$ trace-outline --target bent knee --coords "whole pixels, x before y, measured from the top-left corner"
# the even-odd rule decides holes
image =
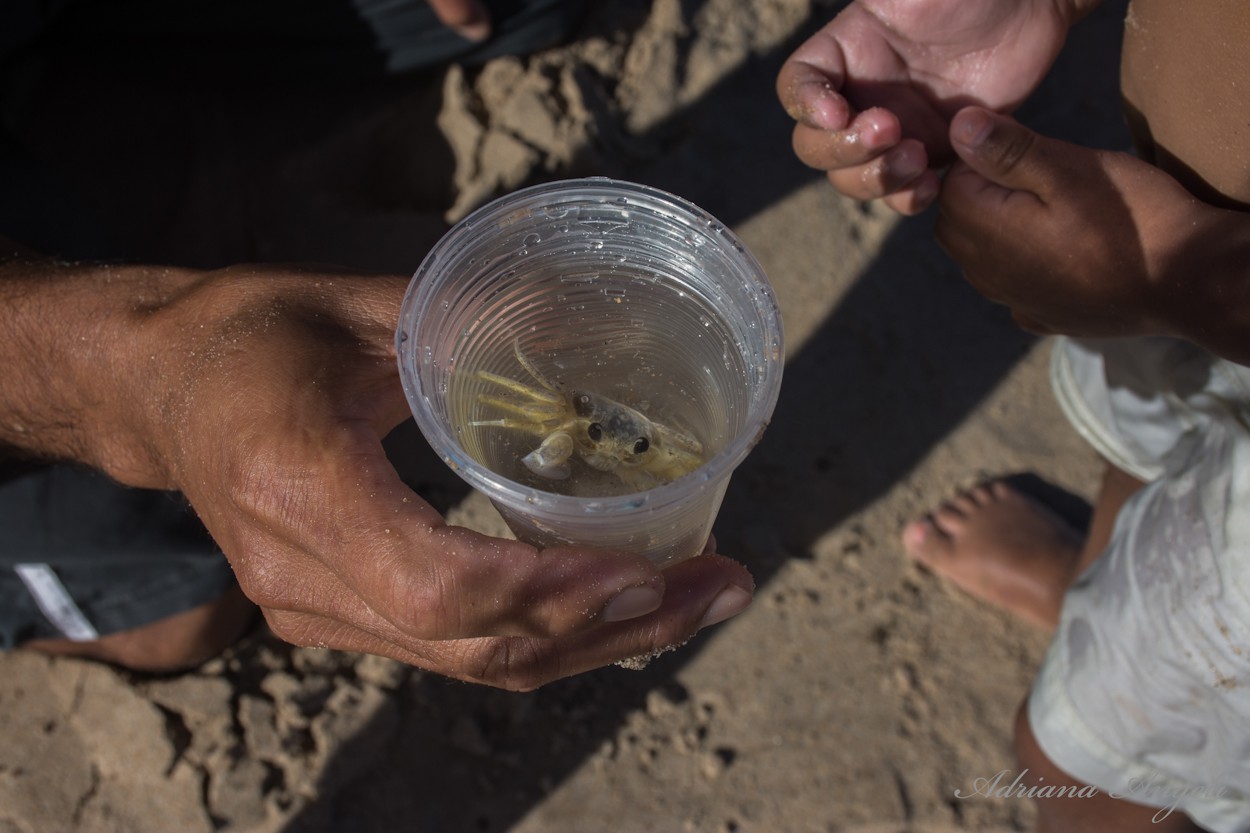
[[[1136,833],[1147,830],[1157,833],[1201,833],[1201,829],[1182,813],[1172,813],[1162,819],[1156,817],[1157,808],[1113,797],[1106,791],[1091,786],[1063,770],[1045,753],[1033,732],[1028,714],[1027,697],[1015,717],[1014,745],[1019,765],[1026,775],[1022,781],[1027,786],[1054,787],[1054,792],[1046,797],[1035,795],[1038,812],[1037,833]]]

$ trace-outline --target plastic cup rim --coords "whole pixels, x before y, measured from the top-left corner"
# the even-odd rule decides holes
[[[546,516],[571,518],[651,512],[687,499],[728,479],[762,437],[777,403],[784,364],[784,351],[781,316],[775,295],[761,265],[731,229],[721,223],[719,233],[736,249],[758,294],[765,344],[776,343],[776,356],[768,360],[763,395],[751,398],[750,422],[756,424],[754,430],[742,432],[694,472],[671,482],[640,492],[600,497],[578,497],[542,490],[515,482],[486,467],[462,449],[452,433],[429,409],[412,407],[416,423],[428,442],[460,478],[494,501],[520,511],[541,509]],[[396,346],[401,378],[405,377],[403,357],[407,342],[420,343],[416,317],[413,331],[405,341],[401,331],[411,312],[428,305],[435,290],[433,282],[421,279],[449,246],[463,238],[477,223],[492,215],[503,215],[517,204],[544,193],[593,188],[640,194],[669,203],[684,214],[702,220],[719,221],[689,200],[655,187],[608,177],[588,177],[543,183],[514,191],[479,207],[454,225],[429,251],[418,268],[402,302]],[[404,388],[411,405],[428,394],[418,371]]]

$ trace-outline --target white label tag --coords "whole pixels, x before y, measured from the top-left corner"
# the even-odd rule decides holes
[[[34,598],[44,616],[71,641],[93,641],[99,638],[99,634],[81,611],[51,567],[41,563],[14,564],[14,569]]]

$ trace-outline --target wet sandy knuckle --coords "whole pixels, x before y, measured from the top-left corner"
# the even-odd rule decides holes
[[[303,513],[297,510],[307,489],[301,486],[313,478],[307,473],[301,473],[279,465],[271,449],[254,439],[240,439],[235,454],[229,459],[224,479],[224,489],[231,504],[246,516],[275,523],[286,528]]]
[[[882,164],[879,159],[864,164],[829,170],[825,176],[834,189],[845,196],[859,200],[873,200],[881,198],[886,194]]]
[[[411,638],[424,641],[451,639],[474,636],[473,623],[465,621],[458,599],[472,595],[461,589],[460,583],[450,570],[435,569],[423,575],[395,585],[386,604],[389,609],[376,611],[393,622],[408,623],[403,629]]]
[[[531,691],[556,678],[550,671],[547,653],[541,650],[537,641],[528,638],[498,637],[479,644],[475,651],[464,659],[464,672],[470,678],[494,687],[517,692]]]
[[[281,565],[280,554],[266,548],[252,545],[232,554],[231,562],[239,585],[245,595],[254,603],[266,610],[289,608],[293,600],[291,590],[292,584],[290,570]]]
[[[805,165],[816,170],[833,171],[866,164],[869,154],[858,141],[846,132],[831,132],[800,124],[792,131],[792,148],[797,158]]]

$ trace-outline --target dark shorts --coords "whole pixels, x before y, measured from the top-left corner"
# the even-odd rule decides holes
[[[0,483],[0,648],[9,649],[35,638],[67,638],[83,640],[153,622],[216,599],[234,583],[231,567],[179,494],[126,488],[89,469],[57,464],[11,477]]]
[[[78,0],[27,2],[0,3],[0,97],[19,89],[22,73],[2,74],[22,62],[38,64],[38,51],[103,49],[113,56],[136,56],[136,72],[151,66],[227,82],[238,77],[364,78],[432,68],[451,62],[476,63],[501,54],[523,54],[555,44],[572,32],[585,4],[566,0],[486,0],[492,12],[494,36],[484,44],[473,44],[440,25],[424,0],[227,0],[170,3],[166,0]],[[68,465],[50,465],[23,471],[6,471],[0,458],[0,649],[6,650],[36,638],[88,639],[148,624],[216,599],[234,583],[231,567],[179,494],[125,488],[90,470]],[[0,233],[71,256],[93,258],[92,229],[60,198],[55,176],[35,165],[0,137]]]

